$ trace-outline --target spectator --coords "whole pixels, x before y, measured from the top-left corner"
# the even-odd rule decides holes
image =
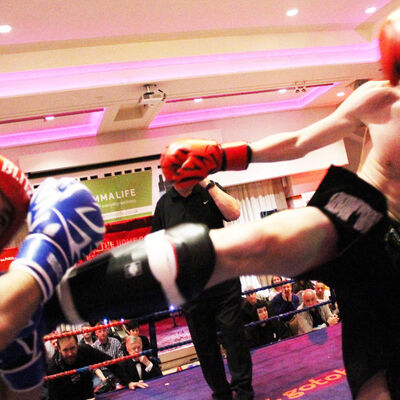
[[[243,319],[244,323],[248,323],[254,321],[255,311],[257,307],[262,307],[262,306],[267,304],[267,300],[262,300],[257,297],[257,292],[246,293],[245,298],[242,302],[242,311]],[[245,291],[247,291],[254,290],[254,286],[248,286]]]
[[[150,349],[150,344],[149,340],[146,336],[142,335],[140,335],[140,329],[139,324],[137,320],[131,320],[124,324],[124,327],[126,331],[128,336],[136,336],[141,338],[142,342],[142,350],[146,350]]]
[[[82,334],[82,337],[80,341],[79,340],[79,344],[86,344],[92,346],[93,346],[96,339],[95,340],[95,335],[93,331],[85,332],[85,330]],[[83,324],[82,325],[82,329],[87,328],[91,328],[91,326],[89,323],[85,323]]]
[[[325,302],[331,300],[331,291],[325,287],[327,286],[322,282],[317,281],[315,284],[315,291],[319,302]],[[335,302],[328,305],[332,313],[339,316],[339,311],[338,307],[337,302]]]
[[[319,307],[308,310],[298,314],[296,316],[298,323],[299,334],[303,333],[307,333],[313,330],[322,328],[327,326],[336,324],[338,321],[338,317],[332,314],[327,304]],[[302,304],[298,308],[299,310],[304,308],[311,307],[319,303],[315,292],[311,289],[306,289],[303,294],[303,300]]]
[[[121,342],[117,339],[113,337],[109,337],[108,331],[105,327],[104,329],[100,329],[95,331],[95,335],[97,336],[97,340],[94,342],[93,347],[107,354],[112,358],[116,358],[120,357],[122,353],[121,348]],[[101,322],[97,322],[96,326],[105,325]]]
[[[282,292],[276,295],[271,302],[271,309],[272,315],[278,315],[292,311],[296,310],[300,303],[299,299],[297,295],[293,294],[292,289],[292,283],[287,283],[282,286]],[[283,318],[283,321],[290,321],[292,317],[288,316]]]
[[[145,388],[149,385],[143,382],[146,380],[157,377],[162,376],[161,370],[157,364],[153,362],[145,355],[138,355],[138,356],[123,362],[121,366],[122,373],[121,382],[124,386],[128,386],[130,390],[134,390],[137,388]],[[129,335],[126,339],[125,343],[127,354],[132,355],[141,353],[143,349],[141,337]]]
[[[237,278],[219,284],[204,291],[197,299],[186,304],[184,308],[185,316],[200,363],[204,377],[213,392],[213,399],[232,399],[232,391],[236,392],[236,398],[245,400],[253,398],[251,356],[246,341],[241,311],[241,281]],[[223,220],[236,220],[240,214],[240,206],[238,201],[224,191],[222,187],[206,178],[198,184],[187,189],[183,189],[175,185],[162,196],[157,203],[153,219],[152,232],[169,228],[184,222],[202,223],[213,229],[223,228]],[[227,355],[228,365],[231,375],[231,384],[227,379],[217,334],[218,328],[222,333],[221,340]]]
[[[269,317],[268,304],[256,303],[253,313],[253,318],[252,322],[257,321],[264,321],[266,322],[247,327],[247,335],[250,347],[258,347],[282,339],[287,338],[292,336],[291,332],[287,325],[282,320],[268,320]]]
[[[278,286],[277,286],[270,289],[269,295],[268,297],[269,301],[273,301],[271,300],[278,294],[282,292],[282,285]],[[273,275],[271,281],[272,284],[277,284],[282,282],[282,277],[278,275]]]
[[[109,337],[107,328],[95,330],[95,334],[97,338],[93,345],[94,348],[99,350],[107,354],[113,359],[120,357],[123,355],[121,344],[119,340],[113,337]],[[101,370],[106,377],[110,376],[111,373],[108,367],[102,367]],[[97,386],[100,382],[97,376],[94,380],[94,385]],[[97,322],[96,326],[100,326],[105,325],[101,322]]]
[[[315,291],[317,298],[318,301],[320,302],[324,302],[329,301],[330,297],[330,291],[325,289],[327,288],[326,287],[324,283],[317,281],[315,284]]]
[[[47,374],[51,375],[79,368],[109,360],[111,357],[104,353],[85,344],[78,345],[77,336],[70,336],[57,340],[58,351],[53,357],[49,363]],[[84,400],[94,397],[93,374],[90,370],[47,381],[48,387],[49,400]],[[99,368],[95,372],[102,382],[106,382],[106,378]],[[118,377],[120,373],[118,366],[110,366]]]

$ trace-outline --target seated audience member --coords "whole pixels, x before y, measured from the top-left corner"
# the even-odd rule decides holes
[[[162,376],[161,371],[157,363],[153,362],[145,355],[138,355],[138,356],[121,363],[121,373],[122,371],[121,381],[122,385],[127,386],[130,390],[134,390],[137,388],[145,388],[149,386],[144,382],[145,380],[157,377]],[[139,354],[142,350],[142,339],[138,336],[131,336],[131,335],[126,338],[125,344],[127,353],[130,355]]]
[[[293,285],[293,291],[299,298],[300,302],[302,302],[302,297],[304,290],[309,289],[314,289],[314,284],[309,280],[296,280]]]
[[[246,332],[249,345],[251,348],[260,346],[274,342],[281,339],[287,338],[292,336],[292,334],[286,323],[280,320],[269,320],[268,304],[259,304],[253,309],[253,317],[252,322],[257,321],[264,321],[266,322],[252,326],[246,327]]]
[[[142,342],[142,350],[146,350],[150,349],[150,343],[148,338],[144,335],[140,335],[140,329],[139,324],[137,320],[131,320],[124,324],[124,326],[128,336],[136,336],[141,338]]]
[[[93,331],[89,331],[91,332],[84,332],[83,331],[81,341],[80,339],[79,344],[86,344],[92,346],[93,346],[94,343],[96,339],[96,337]],[[89,323],[85,323],[83,324],[82,325],[82,329],[87,328],[91,328],[91,326]]]
[[[241,310],[242,312],[243,317],[243,321],[244,323],[248,323],[254,321],[254,316],[256,315],[256,311],[255,313],[257,307],[265,306],[267,305],[267,301],[266,300],[262,300],[257,297],[257,292],[246,293],[245,298],[242,302]],[[254,290],[254,286],[248,286],[245,291],[247,291]]]
[[[315,286],[315,290],[314,288],[318,301],[320,302],[324,302],[329,301],[330,297],[330,291],[326,289],[326,287],[324,283],[317,281],[316,280]]]
[[[109,337],[107,328],[102,329],[94,331],[97,338],[93,345],[93,347],[107,354],[112,358],[117,358],[122,355],[121,342],[117,339],[113,337]],[[96,326],[105,325],[101,322],[97,322]]]
[[[293,294],[292,289],[292,283],[287,283],[282,286],[282,291],[276,295],[273,299],[270,304],[270,308],[272,315],[277,315],[285,313],[296,310],[300,303],[299,299],[297,295]],[[293,316],[283,317],[283,321],[290,321]]]
[[[269,289],[269,293],[268,300],[270,301],[278,294],[282,292],[282,285],[281,285]],[[282,282],[282,277],[278,275],[273,275],[271,280],[271,284],[277,284]]]
[[[338,321],[338,317],[332,314],[330,310],[328,305],[324,305],[299,313],[296,317],[298,322],[298,326],[299,334],[303,333],[307,333],[313,330],[332,325],[336,324]],[[313,306],[319,303],[315,292],[311,289],[306,289],[303,294],[303,300],[302,304],[298,308],[299,310],[305,308]]]
[[[109,337],[107,328],[94,331],[97,338],[93,345],[94,348],[99,350],[107,354],[113,359],[117,358],[122,356],[123,354],[121,343],[119,340],[113,337]],[[102,367],[101,370],[106,377],[111,375],[110,369],[107,367]],[[99,379],[96,377],[94,379],[94,386],[96,386],[100,383]],[[105,325],[101,322],[97,322],[96,326]]]
[[[330,290],[326,288],[326,285],[322,282],[316,281],[315,286],[315,291],[317,298],[318,302],[325,302],[330,300],[331,298],[331,294]],[[337,303],[333,304],[333,303],[329,305],[329,307],[332,313],[338,315],[339,313]]]
[[[85,344],[78,345],[77,336],[70,336],[63,338],[57,339],[58,352],[54,354],[53,358],[50,360],[47,371],[48,375],[52,375],[71,370],[106,361],[112,358],[104,353]],[[85,400],[94,397],[93,376],[93,372],[87,371],[47,381],[49,400]],[[106,382],[106,378],[99,368],[95,372],[102,382]],[[120,377],[120,368],[116,365],[110,366],[117,377]]]

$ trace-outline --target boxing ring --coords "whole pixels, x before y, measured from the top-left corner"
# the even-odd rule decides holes
[[[329,327],[317,330],[303,335],[299,335],[251,350],[253,366],[253,378],[252,383],[255,395],[254,399],[264,400],[305,399],[315,399],[344,400],[351,399],[351,394],[347,382],[342,358],[341,339],[341,323]],[[125,387],[120,389],[96,395],[96,399],[166,399],[187,400],[195,398],[199,400],[211,398],[211,391],[204,379],[199,364],[195,363],[184,369],[178,368],[178,372],[173,372],[151,380],[146,380],[150,387],[144,389],[137,389],[133,391]],[[149,333],[152,350],[143,351],[142,354],[152,354],[157,360],[160,352],[190,344],[191,340],[176,342],[171,345],[158,347],[155,320],[159,317],[171,316],[171,310],[165,310],[136,320],[149,322]],[[77,370],[65,372],[47,378],[56,379],[67,374],[78,373],[120,361],[114,360],[95,365],[89,366]],[[274,316],[269,316],[268,320],[278,319],[309,310],[313,306]],[[242,295],[276,287],[295,280],[286,281],[243,292]],[[47,335],[43,340],[49,340],[53,337],[63,337],[81,333],[81,330]],[[102,327],[109,327],[121,325],[122,321],[106,324]],[[330,301],[320,303],[317,307],[336,302],[333,296]],[[230,380],[229,370],[224,359],[227,379]],[[245,325],[249,327],[266,321],[258,321]],[[101,327],[93,327],[85,330],[95,331]],[[116,233],[120,234],[120,226],[115,226]],[[110,226],[108,232],[112,234],[114,226]],[[134,356],[126,356],[122,359],[128,359]]]
[[[347,400],[352,398],[347,382],[342,356],[341,323],[329,327],[316,330],[306,334],[295,336],[251,350],[253,366],[253,378],[252,383],[255,395],[254,399],[265,400],[303,399],[316,400],[326,399],[333,400]],[[173,372],[151,380],[145,380],[149,384],[149,388],[132,390],[124,388],[96,395],[96,399],[164,399],[189,400],[195,396],[197,400],[210,399],[211,392],[203,377],[200,366],[196,363],[191,365],[186,369],[179,368],[177,372]],[[73,370],[50,376],[45,379],[57,379],[62,376],[82,372],[87,369],[92,369],[113,364],[138,355],[136,354],[85,367],[80,370]],[[157,357],[158,353],[189,344],[192,340],[187,340],[158,348],[155,341],[156,349],[144,351],[140,354],[152,354]],[[334,298],[316,305],[274,316],[268,318],[268,320],[278,319],[294,315],[316,307],[320,307],[334,302]],[[83,332],[79,330],[45,336],[44,340],[49,340],[53,337],[64,337]],[[270,285],[244,292],[243,294],[254,292],[282,285],[293,280]],[[117,321],[102,326],[107,327],[122,325],[123,321]],[[152,314],[153,316],[170,314],[167,310]],[[224,359],[227,379],[230,380],[229,370]],[[249,327],[266,321],[257,321],[245,325]],[[93,331],[101,328],[97,326],[85,330]]]
[[[253,372],[253,386],[255,394],[254,400],[280,400],[300,398],[306,400],[319,400],[323,399],[336,400],[350,400],[351,396],[345,374],[341,353],[341,323],[336,325],[284,340],[267,346],[252,350]],[[196,400],[211,399],[210,390],[204,380],[200,367],[196,366],[192,368],[146,381],[150,386],[145,389],[138,389],[131,391],[126,388],[111,392],[97,395],[96,399],[128,400],[159,399],[189,400],[195,398]],[[226,367],[227,376],[229,377],[229,371]]]

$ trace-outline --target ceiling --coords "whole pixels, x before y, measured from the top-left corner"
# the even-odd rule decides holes
[[[378,45],[376,39],[381,22],[391,11],[400,6],[400,1],[378,0],[148,0],[70,0],[1,0],[0,5],[0,25],[9,25],[13,28],[8,34],[0,34],[0,147],[11,147],[90,136],[139,131],[160,127],[292,109],[338,105],[361,80],[380,78]],[[291,18],[285,13],[295,7],[300,12]],[[369,15],[364,11],[371,6],[377,10]]]

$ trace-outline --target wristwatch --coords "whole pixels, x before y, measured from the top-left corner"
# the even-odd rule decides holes
[[[210,181],[205,188],[208,192],[212,187],[216,186],[215,185],[215,182],[212,180],[210,180]]]

